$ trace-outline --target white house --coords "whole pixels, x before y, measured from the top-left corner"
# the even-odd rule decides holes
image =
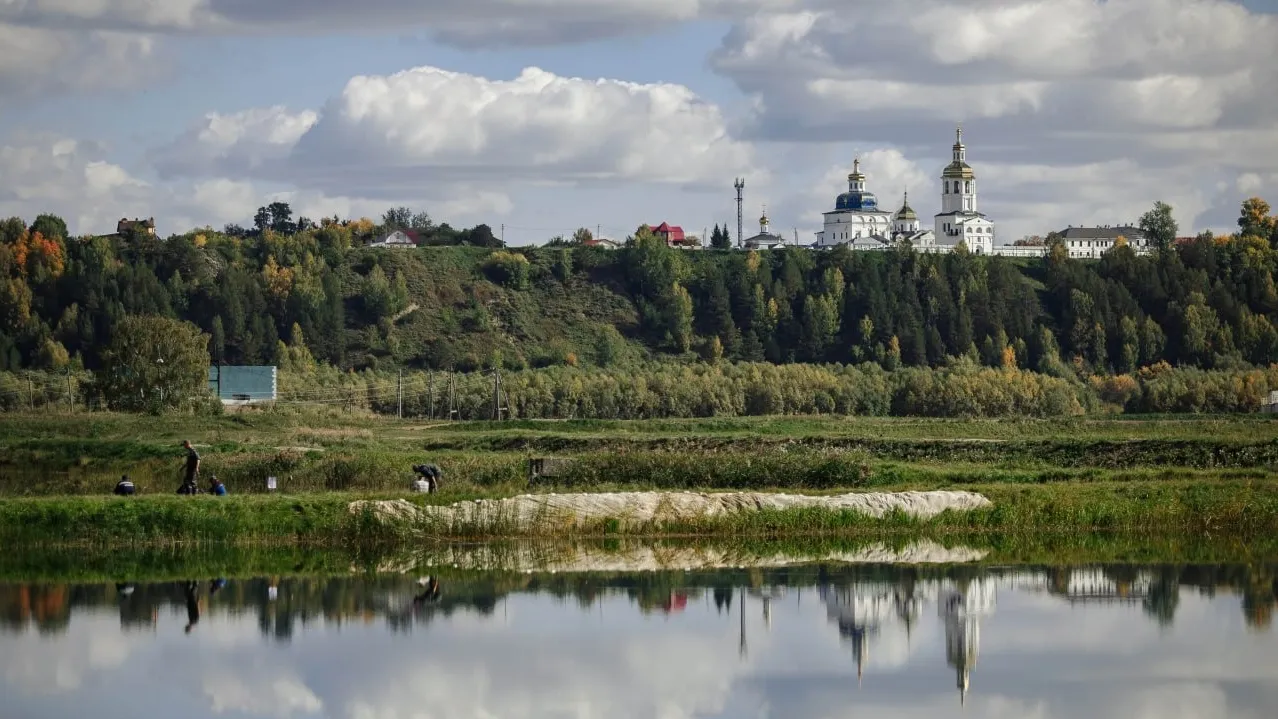
[[[399,230],[398,229],[387,233],[376,240],[367,244],[368,247],[381,248],[414,248],[418,246],[418,239],[416,233],[410,230]]]
[[[1102,226],[1100,227],[1071,227],[1059,232],[1070,258],[1085,259],[1098,259],[1116,246],[1121,236],[1136,255],[1149,254],[1150,244],[1142,229],[1130,226]]]

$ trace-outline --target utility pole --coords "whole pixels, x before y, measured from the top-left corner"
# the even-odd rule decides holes
[[[217,389],[217,396],[220,402],[222,395],[222,371],[221,358],[219,357],[216,367],[217,367],[216,381]]]
[[[505,244],[504,235],[504,223],[501,224],[500,234],[500,238],[502,242],[503,246]]]
[[[734,187],[736,191],[737,217],[737,245],[739,250],[743,245],[743,190],[745,186],[745,182],[743,178],[737,178],[734,183]]]
[[[428,418],[433,420],[434,412],[434,389],[433,370],[428,373]]]
[[[448,405],[449,409],[448,420],[459,419],[459,413],[456,407],[456,387],[455,374],[450,374],[449,378],[448,399]]]
[[[33,382],[32,378],[28,375],[28,385],[29,405],[29,409],[34,412],[34,393]]]
[[[397,375],[397,418],[402,419],[403,415],[402,374],[402,369],[399,369]]]
[[[598,239],[600,238],[601,230],[601,225],[597,223],[596,232],[594,238]]]
[[[68,368],[66,377],[67,387],[67,405],[69,414],[73,412],[74,408],[74,404],[70,371]]]

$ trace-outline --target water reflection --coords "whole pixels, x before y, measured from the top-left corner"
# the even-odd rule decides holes
[[[887,716],[1038,716],[1042,717],[1273,716],[1278,713],[1278,648],[1270,628],[1276,588],[1274,566],[1007,568],[831,565],[764,570],[615,574],[455,573],[451,575],[183,580],[179,582],[94,585],[0,584],[0,688],[18,717],[56,717],[93,705],[105,716],[328,716],[355,719],[446,716],[654,716],[685,717],[882,715]]]

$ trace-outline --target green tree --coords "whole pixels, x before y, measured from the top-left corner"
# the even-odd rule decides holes
[[[383,215],[382,220],[383,227],[388,230],[411,229],[413,213],[410,208],[403,206],[389,208]]]
[[[1151,210],[1147,212],[1140,218],[1139,226],[1154,247],[1162,251],[1166,251],[1172,247],[1179,230],[1179,226],[1174,218],[1171,206],[1158,200]]]
[[[692,300],[687,290],[679,284],[672,286],[669,300],[665,305],[665,315],[667,332],[669,340],[675,349],[680,352],[686,352],[690,350],[693,333],[692,329],[693,317]]]
[[[374,266],[364,282],[362,297],[364,308],[372,321],[393,315],[402,310],[407,305],[407,292],[402,274],[398,276],[393,284],[379,264]]]
[[[565,282],[571,277],[574,267],[572,254],[567,248],[561,248],[555,251],[554,260],[552,264],[552,274],[561,282]]]
[[[1116,362],[1116,370],[1121,373],[1130,373],[1139,368],[1141,359],[1140,330],[1136,320],[1125,316],[1119,322],[1119,335],[1120,353]]]
[[[731,249],[731,240],[726,229],[716,224],[711,235],[711,246],[715,249]]]
[[[529,260],[525,255],[516,252],[496,251],[483,261],[482,270],[495,282],[518,290],[527,289],[531,270]]]
[[[222,319],[219,314],[213,318],[211,332],[211,353],[213,361],[220,363],[225,361],[226,345],[226,335]]]
[[[40,214],[31,225],[30,232],[33,234],[38,232],[46,238],[64,240],[69,237],[68,228],[65,221],[61,217],[51,214]]]
[[[1274,232],[1278,223],[1278,218],[1269,216],[1271,207],[1265,201],[1258,197],[1248,199],[1242,203],[1238,224],[1240,230],[1239,235],[1243,237],[1252,236],[1268,240]]]
[[[205,398],[209,394],[208,377],[209,360],[207,336],[191,323],[158,316],[130,316],[121,320],[114,329],[110,346],[104,354],[102,367],[97,374],[97,383],[108,403],[114,408],[127,411],[175,409],[187,405],[192,399]]]

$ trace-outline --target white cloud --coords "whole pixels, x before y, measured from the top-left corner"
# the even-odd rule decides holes
[[[1268,172],[1278,161],[1278,76],[1270,48],[1278,30],[1278,19],[1229,0],[923,0],[907,3],[807,0],[798,9],[761,13],[736,25],[712,57],[712,65],[754,98],[752,136],[758,140],[856,143],[904,148],[934,176],[948,159],[948,137],[956,121],[969,124],[971,160],[982,180],[983,206],[1015,230],[1004,239],[1061,225],[1131,220],[1156,200],[1175,201],[1184,226],[1220,222],[1217,205],[1236,205],[1242,198],[1229,189],[1220,197],[1212,185],[1223,177]],[[1055,188],[1036,197],[1000,180],[1022,164]]]
[[[316,124],[319,115],[311,109],[293,113],[282,105],[227,114],[208,113],[199,124],[152,154],[157,169],[164,175],[204,174],[248,175],[269,163],[286,157],[300,138]]]
[[[200,125],[154,153],[156,164],[166,174],[260,177],[326,193],[374,197],[403,197],[469,182],[477,187],[464,204],[500,209],[510,207],[500,194],[511,185],[559,182],[643,182],[680,185],[706,184],[749,171],[754,163],[752,147],[729,136],[721,110],[683,86],[563,77],[532,67],[510,80],[496,80],[424,66],[389,76],[356,76],[321,111],[293,113],[281,107],[207,116]]]
[[[896,148],[878,148],[860,154],[861,170],[866,176],[868,188],[877,195],[880,208],[893,211],[900,207],[906,190],[910,193],[910,204],[926,220],[924,209],[939,192],[939,180],[934,180],[928,172]],[[800,194],[787,198],[782,208],[785,213],[799,218],[809,224],[808,230],[820,229],[821,213],[833,210],[836,196],[848,190],[847,176],[852,170],[852,154],[847,152],[847,159],[830,166],[816,179],[809,177],[800,186]],[[809,243],[814,241],[809,233],[806,237],[801,236],[799,241]]]
[[[208,225],[219,227],[228,223],[247,224],[256,208],[275,200],[290,202],[296,214],[317,218],[336,214],[342,217],[377,216],[390,204],[403,201],[403,197],[379,198],[326,194],[316,190],[281,187],[277,184],[219,177],[164,183],[148,182],[126,168],[106,160],[104,148],[92,143],[52,136],[42,135],[16,138],[0,146],[0,216],[19,216],[31,221],[37,213],[49,212],[63,216],[73,234],[101,234],[113,232],[120,217],[156,217],[159,233],[166,235]],[[440,206],[475,222],[492,217],[492,213],[510,211],[510,199],[500,193],[461,185],[440,195]]]

